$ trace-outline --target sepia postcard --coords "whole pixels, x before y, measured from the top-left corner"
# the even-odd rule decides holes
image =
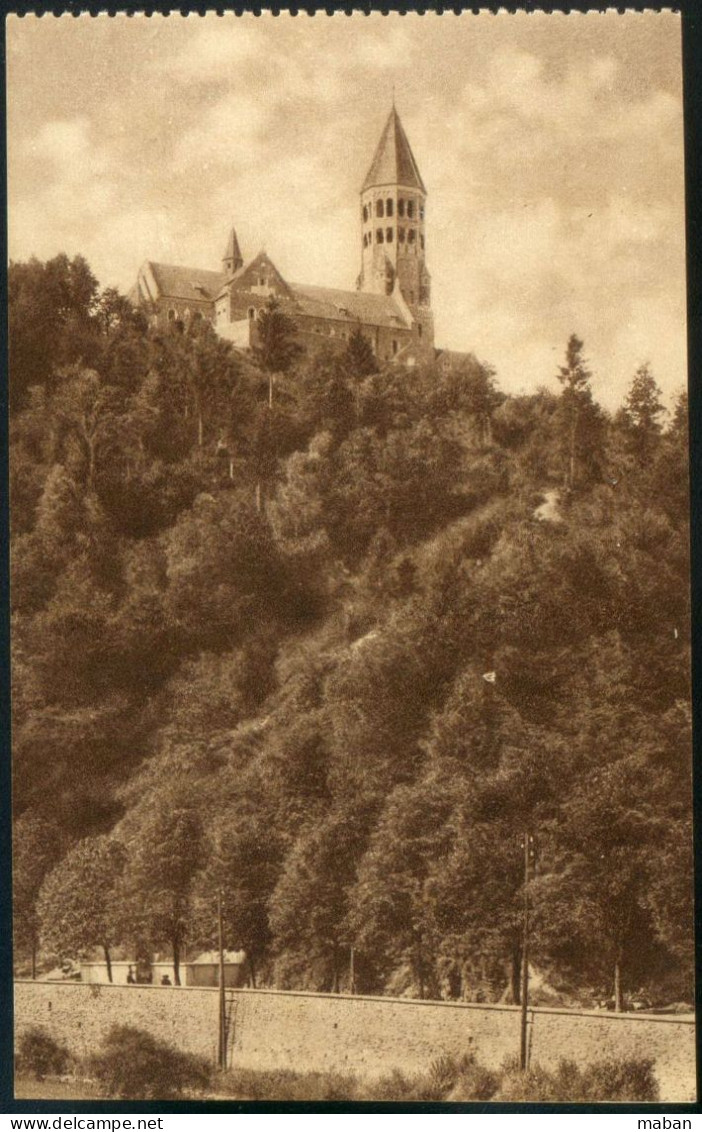
[[[14,16],[7,17],[8,270],[12,661],[15,1100],[33,1102],[304,1102],[629,1104],[696,1101],[695,1059],[687,358],[681,17],[673,12],[510,13]]]

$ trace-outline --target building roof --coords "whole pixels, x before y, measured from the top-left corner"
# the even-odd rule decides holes
[[[164,297],[195,301],[212,301],[221,289],[226,277],[224,273],[201,269],[162,264],[149,261],[150,268],[159,290],[160,297]]]
[[[200,953],[196,958],[189,961],[190,965],[210,965],[219,963],[219,952],[215,950]],[[242,950],[236,951],[231,951],[225,950],[223,954],[224,963],[239,965],[245,962],[246,956],[246,952]]]
[[[355,291],[348,291],[304,284],[289,284],[301,314],[313,317],[332,319],[378,326],[408,328],[408,323],[395,299],[391,296]]]
[[[362,192],[372,187],[396,184],[426,192],[419,170],[406,135],[394,105],[387,121],[368,173],[362,187]]]

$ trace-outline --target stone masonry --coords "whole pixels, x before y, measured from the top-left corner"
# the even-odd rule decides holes
[[[228,1052],[230,1064],[253,1069],[336,1070],[370,1078],[390,1073],[395,1067],[409,1073],[426,1071],[434,1060],[445,1053],[459,1056],[470,1050],[488,1068],[498,1068],[506,1058],[517,1055],[519,1047],[519,1008],[356,996],[241,989],[227,992]],[[94,1052],[113,1023],[125,1023],[140,1027],[182,1049],[215,1061],[218,1029],[218,991],[210,988],[100,985],[19,981],[15,985],[15,1015],[16,1037],[30,1026],[41,1026],[79,1055]],[[587,1012],[539,1008],[529,1011],[530,1060],[549,1069],[563,1057],[584,1064],[610,1057],[646,1057],[654,1060],[662,1100],[678,1104],[696,1099],[695,1027],[693,1017]]]

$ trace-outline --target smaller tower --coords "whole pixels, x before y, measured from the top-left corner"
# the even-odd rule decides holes
[[[222,270],[228,279],[232,277],[243,265],[243,260],[234,226],[232,226],[222,260]]]

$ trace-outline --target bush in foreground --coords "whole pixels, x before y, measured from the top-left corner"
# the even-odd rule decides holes
[[[47,1076],[57,1076],[65,1072],[69,1062],[69,1050],[58,1042],[46,1031],[40,1027],[32,1027],[23,1033],[19,1040],[16,1058],[16,1068],[19,1072],[42,1079]]]
[[[111,1098],[172,1100],[187,1092],[204,1090],[209,1085],[210,1072],[206,1062],[192,1055],[180,1052],[170,1045],[155,1038],[147,1032],[127,1025],[117,1025],[109,1031],[101,1052],[89,1061],[90,1072],[99,1082],[104,1095]]]
[[[582,1068],[572,1061],[562,1060],[555,1072],[549,1072],[536,1065],[523,1074],[515,1065],[504,1068],[499,1087],[491,1099],[506,1102],[576,1103],[615,1102],[649,1102],[658,1100],[658,1087],[653,1071],[653,1062],[646,1059],[631,1059],[621,1061],[607,1060]]]
[[[613,1102],[645,1102],[658,1100],[658,1090],[651,1062],[647,1060],[603,1061],[581,1069],[573,1062],[563,1060],[554,1072],[535,1065],[524,1074],[511,1062],[496,1071],[487,1070],[470,1054],[459,1059],[445,1056],[433,1062],[428,1073],[409,1074],[396,1070],[387,1076],[370,1081],[329,1072],[301,1073],[291,1070],[261,1071],[232,1069],[218,1079],[217,1091],[242,1100],[306,1101],[451,1102],[500,1101],[554,1103]]]

